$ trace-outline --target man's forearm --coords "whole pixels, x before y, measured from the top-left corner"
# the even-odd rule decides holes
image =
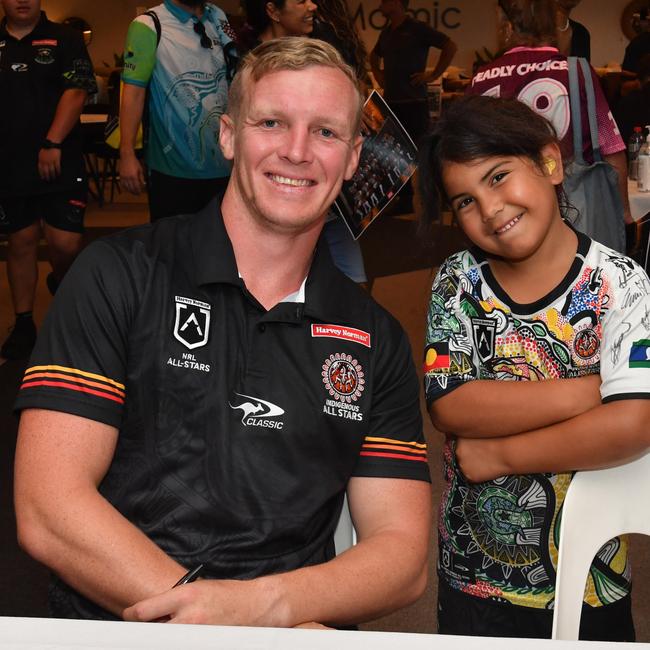
[[[46,138],[54,142],[59,143],[63,142],[73,128],[77,123],[82,112],[87,96],[87,91],[79,89],[68,89],[63,92],[57,106],[53,120],[47,133]]]
[[[430,412],[433,423],[440,431],[462,437],[476,438],[509,436],[540,428],[569,419],[600,404],[600,377],[596,375],[573,379],[558,379],[538,381],[512,381],[480,380],[470,381],[432,403]]]
[[[187,571],[163,552],[100,496],[79,492],[70,497],[70,506],[58,510],[57,521],[47,521],[47,531],[43,527],[43,518],[39,518],[38,529],[33,525],[34,536],[30,537],[30,514],[21,518],[19,528],[19,542],[32,556],[47,566],[65,582],[95,603],[119,616],[126,607],[141,599],[169,589]]]
[[[135,149],[137,134],[142,120],[145,107],[146,89],[142,87],[131,84],[124,84],[122,90],[122,95],[120,111],[120,153],[121,157],[135,155]]]
[[[348,490],[352,514],[359,537],[359,543],[330,562],[251,580],[206,580],[172,590],[136,604],[124,613],[126,620],[147,621],[168,616],[172,622],[288,627],[314,621],[334,625],[352,624],[371,619],[409,604],[420,596],[426,584],[431,527],[431,486],[424,481],[356,478],[351,480]]]
[[[28,410],[22,414],[16,453],[15,488],[15,505],[19,542],[28,553],[47,566],[72,587],[96,603],[118,615],[127,606],[141,599],[169,589],[186,570],[169,557],[100,495],[97,488],[113,456],[117,431],[107,425],[62,413],[50,411]]]
[[[457,51],[457,46],[455,42],[449,39],[442,49],[436,65],[429,77],[429,81],[435,81],[450,65]]]
[[[404,544],[410,540],[401,535],[387,532],[365,542],[361,542],[327,564],[319,565],[284,574],[269,577],[269,593],[274,594],[277,604],[276,614],[280,616],[273,625],[290,626],[313,621],[335,626],[355,624],[380,617],[414,602],[422,593],[426,585],[426,563],[416,565],[409,560],[404,560]]]
[[[604,157],[604,160],[610,164],[617,172],[618,176],[618,186],[624,210],[625,223],[634,223],[631,214],[628,192],[628,186],[627,159],[624,151],[621,151]]]

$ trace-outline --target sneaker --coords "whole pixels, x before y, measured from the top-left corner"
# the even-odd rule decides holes
[[[24,360],[29,357],[36,341],[36,327],[32,319],[18,319],[13,327],[9,336],[0,349],[0,355],[6,359],[11,360]]]
[[[54,273],[55,272],[50,272],[46,278],[46,285],[51,295],[53,296],[55,295],[59,285],[59,282]]]

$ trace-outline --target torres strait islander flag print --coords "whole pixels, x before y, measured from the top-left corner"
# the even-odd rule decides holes
[[[629,363],[629,367],[633,368],[638,367],[636,368],[642,367],[646,368],[650,367],[650,340],[646,339],[642,339],[637,341],[634,341],[630,352]]]
[[[437,342],[428,345],[425,351],[424,372],[427,373],[436,370],[448,370],[450,366],[449,346],[448,342]]]

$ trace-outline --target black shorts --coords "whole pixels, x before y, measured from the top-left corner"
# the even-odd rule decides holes
[[[553,617],[553,611],[505,604],[472,596],[450,588],[444,581],[439,579],[438,592],[438,633],[457,635],[518,638],[551,638]],[[631,610],[631,596],[629,595],[614,603],[599,607],[592,607],[583,604],[579,640],[635,642],[635,634]]]
[[[85,186],[70,190],[44,194],[15,197],[0,198],[0,233],[12,234],[30,226],[37,221],[42,220],[50,226],[60,230],[76,233],[84,233],[84,218],[87,200],[87,190]]]
[[[194,214],[206,206],[216,195],[224,192],[228,183],[229,177],[206,179],[192,179],[169,176],[150,168],[148,176],[148,185],[150,220],[154,222],[162,218],[184,214]]]

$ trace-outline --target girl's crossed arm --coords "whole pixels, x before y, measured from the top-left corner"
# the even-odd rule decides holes
[[[595,374],[579,378],[538,381],[510,381],[478,380],[470,381],[434,401],[430,407],[430,416],[435,427],[442,432],[465,438],[489,438],[515,435],[567,420],[601,405],[600,376]]]
[[[559,472],[601,468],[631,461],[650,447],[650,399],[624,399],[603,404],[586,412],[562,422],[513,436],[487,439],[459,439],[456,448],[457,460],[467,479],[473,482],[480,482],[511,474],[527,474],[545,472]]]

